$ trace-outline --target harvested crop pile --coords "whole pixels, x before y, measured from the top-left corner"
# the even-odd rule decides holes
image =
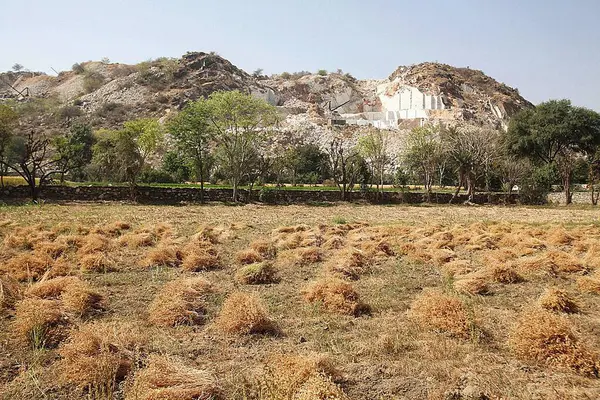
[[[348,399],[340,387],[334,383],[334,379],[339,378],[339,374],[327,358],[316,356],[305,357],[289,355],[279,355],[270,358],[260,381],[260,392],[265,394],[265,398],[274,399],[329,399],[333,400],[340,399]]]
[[[341,251],[333,257],[327,262],[327,267],[329,271],[340,275],[345,278],[352,280],[356,280],[360,278],[360,276],[370,271],[372,259],[359,250],[352,248],[350,249],[346,249]]]
[[[546,310],[567,313],[576,313],[579,311],[579,307],[577,303],[569,294],[566,290],[560,289],[555,287],[547,289],[540,297],[539,302],[540,306]]]
[[[523,313],[510,333],[509,346],[518,357],[529,361],[545,363],[552,366],[572,369],[583,375],[598,377],[599,367],[599,358],[586,347],[575,334],[571,328],[567,319],[547,311],[534,310]]]
[[[56,347],[59,343],[67,337],[68,326],[70,323],[68,316],[63,309],[59,300],[50,300],[35,298],[27,298],[16,304],[15,317],[12,326],[15,337],[18,341],[35,349],[48,348]]]
[[[277,271],[271,262],[266,261],[264,262],[256,263],[243,266],[236,273],[236,279],[240,282],[246,284],[266,284],[278,282]]]
[[[454,282],[454,287],[457,292],[468,295],[472,296],[479,295],[484,295],[489,293],[489,287],[487,283],[484,279],[477,277],[471,277],[458,280]]]
[[[11,259],[2,266],[2,270],[18,281],[27,281],[40,279],[46,272],[50,270],[53,264],[52,258],[48,256],[32,254],[33,253],[20,253]]]
[[[91,323],[82,326],[71,334],[70,340],[58,350],[63,359],[59,362],[60,380],[96,394],[101,398],[112,398],[116,385],[124,379],[131,370],[139,352],[139,348],[145,344],[145,339],[140,330],[133,326],[114,323]]]
[[[147,267],[161,266],[174,267],[178,266],[180,264],[183,257],[177,246],[167,243],[161,243],[156,247],[150,250],[142,261],[142,266]]]
[[[22,292],[20,286],[16,280],[7,275],[0,275],[0,312],[13,308],[17,301],[22,299]]]
[[[150,322],[157,325],[162,326],[191,325],[203,323],[206,316],[206,294],[213,292],[212,284],[200,277],[175,280],[164,285],[150,305],[148,310]]]
[[[246,265],[261,262],[265,259],[260,255],[258,251],[252,249],[248,249],[237,253],[236,258],[237,263],[242,265]]]
[[[116,270],[115,263],[110,257],[105,254],[101,252],[84,255],[79,259],[79,266],[83,272],[93,272],[104,273],[114,271]]]
[[[258,253],[262,257],[265,259],[271,259],[275,258],[277,254],[277,250],[273,243],[269,241],[265,240],[256,240],[250,244],[250,248]]]
[[[50,300],[60,300],[65,311],[76,314],[78,316],[83,316],[105,308],[105,301],[104,296],[92,289],[88,283],[76,277],[62,277],[41,281],[30,287],[26,292],[26,296]]]
[[[325,310],[332,312],[357,316],[371,312],[369,306],[360,301],[359,296],[350,283],[334,278],[325,278],[312,284],[305,292],[305,298],[312,303],[320,303]]]
[[[191,272],[197,272],[207,270],[217,269],[221,267],[221,263],[217,249],[208,241],[193,241],[184,248],[181,266],[183,270]]]
[[[104,236],[99,234],[89,234],[82,239],[82,243],[79,249],[78,253],[82,256],[101,252],[105,252],[109,250],[111,246],[111,240]]]
[[[508,284],[518,283],[523,281],[523,278],[516,271],[513,267],[504,265],[499,265],[488,269],[488,274],[492,280],[499,283]]]
[[[473,324],[469,317],[467,309],[463,302],[458,297],[446,294],[434,289],[424,290],[421,294],[417,295],[410,308],[410,316],[420,325],[427,329],[442,332],[458,338],[469,338]]]
[[[216,327],[226,333],[242,335],[249,334],[277,334],[279,331],[273,321],[269,319],[266,309],[256,297],[248,293],[236,292],[227,297],[215,322]]]
[[[225,398],[215,376],[209,372],[187,366],[180,360],[174,357],[151,355],[147,361],[146,367],[135,373],[132,387],[126,392],[125,400],[155,400],[159,399],[172,400],[217,400]]]

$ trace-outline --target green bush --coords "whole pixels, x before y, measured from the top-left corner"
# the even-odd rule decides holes
[[[519,199],[520,203],[530,205],[542,205],[547,203],[547,197],[552,188],[552,184],[558,180],[558,174],[555,165],[547,165],[545,166],[536,168],[532,172],[521,184],[519,192]]]
[[[140,174],[139,181],[142,183],[176,183],[174,178],[168,173],[166,171],[158,170],[151,168],[147,168]]]
[[[321,76],[326,76],[328,74],[327,70],[323,69],[319,69],[321,70],[318,70],[317,74]]]
[[[291,78],[291,74],[287,72],[282,72],[284,73],[281,73],[280,77],[283,79],[289,79]]]

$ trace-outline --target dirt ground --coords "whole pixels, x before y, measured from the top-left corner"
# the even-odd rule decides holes
[[[7,399],[487,399],[600,399],[600,316],[600,209],[556,207],[541,208],[507,207],[333,205],[329,206],[150,206],[111,204],[56,204],[0,207],[0,398]]]

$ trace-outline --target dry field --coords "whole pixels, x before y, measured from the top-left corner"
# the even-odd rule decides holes
[[[420,207],[341,205],[326,207],[292,206],[190,206],[186,207],[72,204],[0,208],[0,399],[124,399],[128,400],[265,399],[600,399],[600,210],[588,208]]]

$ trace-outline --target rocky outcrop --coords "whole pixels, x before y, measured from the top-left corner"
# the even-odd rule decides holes
[[[348,74],[340,73],[316,74],[304,73],[275,75],[270,77],[250,75],[216,53],[190,52],[177,59],[163,58],[138,64],[134,66],[104,62],[88,62],[75,65],[72,71],[62,72],[57,76],[25,72],[0,74],[0,97],[15,97],[19,91],[27,90],[31,98],[41,97],[54,99],[64,105],[79,107],[95,127],[115,128],[125,120],[140,117],[162,118],[172,111],[180,109],[189,102],[221,90],[239,90],[261,98],[278,107],[286,118],[282,128],[289,131],[298,128],[297,123],[324,126],[332,119],[350,125],[372,125],[383,128],[400,130],[421,124],[428,121],[463,122],[505,127],[509,118],[524,107],[531,107],[530,103],[519,95],[518,91],[498,82],[479,71],[435,63],[425,63],[399,68],[386,79],[376,80],[358,80]]]

